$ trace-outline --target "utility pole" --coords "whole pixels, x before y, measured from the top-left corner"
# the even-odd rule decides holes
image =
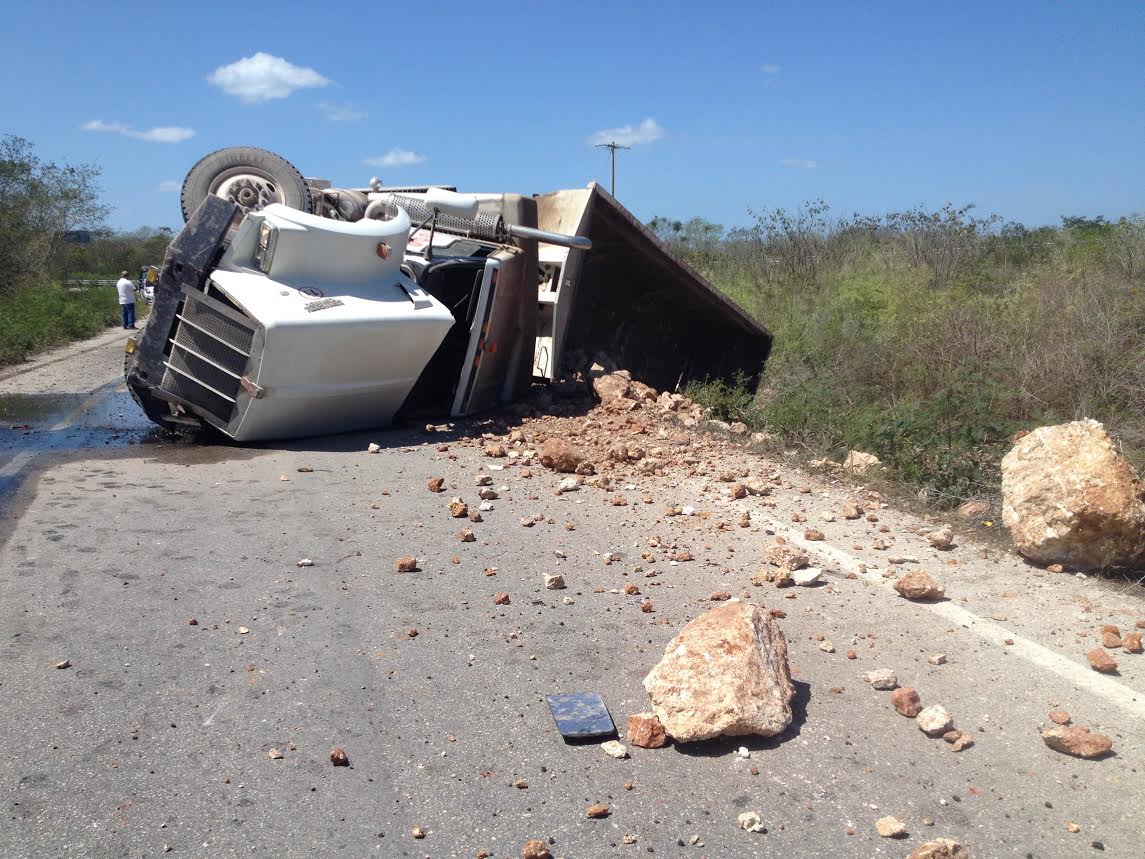
[[[611,169],[610,194],[615,197],[615,159],[617,150],[630,150],[631,146],[624,146],[613,141],[608,143],[597,144],[596,148],[610,149]]]

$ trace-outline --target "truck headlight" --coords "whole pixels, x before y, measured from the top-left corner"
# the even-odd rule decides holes
[[[264,220],[259,227],[258,243],[255,255],[255,263],[261,271],[269,274],[278,234],[277,228]]]

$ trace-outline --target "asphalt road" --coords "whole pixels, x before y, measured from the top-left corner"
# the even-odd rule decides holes
[[[1091,672],[1083,659],[1104,622],[1126,629],[1145,616],[1141,590],[1127,583],[1048,574],[1004,551],[979,545],[961,522],[957,548],[940,556],[910,531],[921,521],[887,506],[876,523],[827,520],[855,488],[761,459],[733,445],[696,448],[702,464],[727,463],[783,477],[772,498],[726,499],[710,473],[633,480],[635,488],[554,495],[558,475],[487,458],[473,440],[489,426],[458,427],[457,433],[381,432],[250,449],[168,442],[151,431],[119,384],[121,338],[112,336],[0,380],[0,571],[2,787],[6,804],[0,835],[3,856],[303,856],[516,857],[528,838],[548,839],[555,857],[906,856],[919,842],[943,836],[958,839],[977,857],[1139,856],[1145,850],[1141,826],[1145,657],[1116,653],[1122,673],[1108,678]],[[794,727],[780,737],[631,752],[626,761],[560,739],[543,699],[547,693],[601,692],[623,734],[627,714],[649,709],[640,681],[684,622],[707,609],[717,589],[781,610],[798,692]],[[828,538],[812,547],[827,573],[826,586],[781,590],[750,586],[770,531],[802,540],[797,509]],[[862,680],[864,670],[891,667],[929,703],[942,703],[976,742],[960,754],[923,734]],[[869,548],[879,530],[946,584],[949,601],[926,607],[899,599],[882,576],[887,554]],[[1098,761],[1075,760],[1047,749],[1038,735],[1054,707],[1114,739],[1114,755]],[[495,465],[494,487],[508,486],[465,544],[447,507],[452,494],[478,506],[474,475]],[[692,550],[696,560],[673,565],[641,559],[652,535]],[[890,813],[907,823],[907,838],[881,839],[873,822]],[[735,823],[741,811],[758,811],[768,833],[744,833]],[[396,573],[392,562],[405,554],[420,558],[420,572]],[[697,516],[664,517],[669,504],[695,504]],[[543,576],[562,572],[569,589],[545,591]],[[716,530],[748,509],[753,527]],[[593,802],[611,806],[607,819],[585,818]],[[350,767],[330,765],[333,746],[345,748]],[[518,520],[537,513],[553,519],[525,529]],[[446,493],[426,491],[433,476],[446,478]]]

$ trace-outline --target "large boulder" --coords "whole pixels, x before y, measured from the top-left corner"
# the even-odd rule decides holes
[[[617,400],[630,398],[632,382],[628,373],[623,371],[599,375],[592,379],[593,390],[602,402],[606,404]]]
[[[1078,569],[1095,569],[1113,566],[1131,566],[1145,554],[1145,488],[1129,462],[1119,453],[1100,422],[1088,419],[1061,425],[1037,428],[1020,439],[1002,461],[1003,519],[1020,554],[1042,564],[1060,563]]]
[[[786,642],[778,625],[766,611],[750,603],[731,601],[712,609],[688,623],[669,644],[662,659],[645,678],[644,686],[651,698],[652,708],[669,735],[679,742],[693,742],[717,737],[749,735],[770,736],[783,732],[793,720],[790,705],[794,692],[788,664]]]
[[[580,449],[564,438],[554,436],[547,439],[540,449],[539,458],[542,465],[561,473],[574,473],[585,461],[585,455]]]

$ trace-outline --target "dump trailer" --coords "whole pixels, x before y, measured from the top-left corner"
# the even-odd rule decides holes
[[[533,196],[501,193],[458,193],[453,186],[384,187],[376,178],[363,188],[335,189],[322,180],[305,179],[286,160],[262,150],[240,147],[212,152],[189,172],[181,197],[186,223],[170,244],[156,284],[154,304],[143,332],[127,342],[126,382],[150,419],[167,428],[212,430],[241,443],[385,427],[402,416],[464,417],[520,398],[537,380],[561,380],[603,352],[647,384],[667,390],[696,378],[758,377],[772,345],[770,334],[670,252],[619,203],[597,185]]]

